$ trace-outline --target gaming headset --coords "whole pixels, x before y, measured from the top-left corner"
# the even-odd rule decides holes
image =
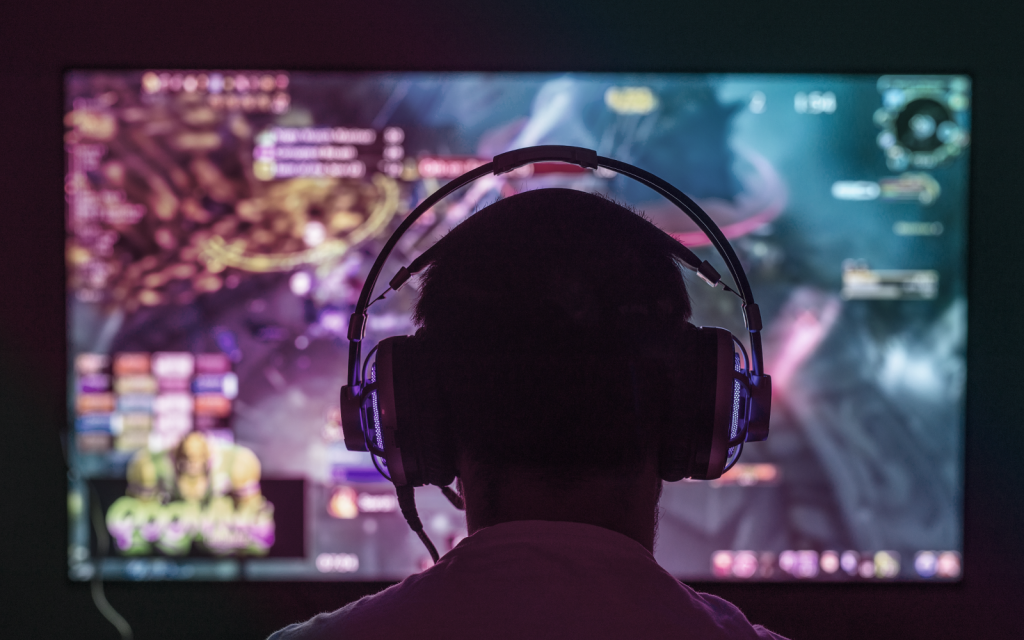
[[[674,257],[713,287],[721,286],[741,298],[745,324],[750,334],[750,354],[731,332],[718,327],[688,327],[686,360],[677,369],[693,373],[685,380],[687,391],[686,425],[674,425],[659,448],[659,475],[665,481],[718,478],[740,458],[744,442],[765,440],[768,436],[771,395],[771,378],[762,371],[761,316],[740,261],[721,230],[695,202],[664,180],[632,165],[597,155],[595,151],[571,146],[542,145],[507,152],[449,182],[428,197],[407,216],[386,243],[369,272],[349,324],[348,384],[342,387],[340,397],[342,426],[346,447],[353,451],[369,451],[377,469],[395,485],[403,515],[437,562],[438,552],[425,534],[416,511],[413,488],[429,484],[438,485],[455,506],[462,508],[461,498],[449,488],[456,475],[454,448],[443,427],[445,416],[435,400],[439,385],[431,374],[429,359],[413,336],[388,337],[379,342],[368,380],[365,371],[372,351],[363,362],[361,355],[368,307],[391,291],[397,291],[409,278],[428,265],[443,239],[397,272],[386,291],[370,302],[375,284],[392,250],[416,220],[445,196],[488,174],[500,175],[531,163],[557,161],[592,169],[605,168],[645,184],[677,206],[703,230],[726,263],[737,289],[724,285],[716,270],[681,244],[673,246]]]

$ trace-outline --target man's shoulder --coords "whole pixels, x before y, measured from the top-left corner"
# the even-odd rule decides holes
[[[695,592],[687,586],[683,585],[687,589],[692,591],[694,598],[705,607],[709,618],[715,622],[723,632],[725,637],[733,638],[750,637],[750,631],[754,632],[756,638],[763,640],[786,640],[786,638],[767,629],[760,625],[750,623],[743,612],[735,605],[727,600],[712,594]]]
[[[367,600],[376,596],[367,596],[359,600],[351,603],[332,612],[322,613],[304,622],[290,625],[272,634],[267,640],[321,640],[334,637],[341,632],[345,631],[344,627],[352,623],[353,612],[361,605],[365,606]]]
[[[355,630],[379,628],[398,612],[394,607],[402,608],[402,604],[407,598],[402,595],[415,590],[418,582],[423,574],[416,574],[376,594],[366,596],[334,611],[319,614],[304,622],[290,625],[272,634],[267,640],[320,640],[337,637],[341,633],[348,633]]]
[[[434,637],[502,639],[572,637],[609,638],[634,637],[673,637],[681,634],[713,640],[769,640],[779,637],[751,624],[737,607],[717,596],[696,592],[660,567],[650,552],[620,534],[597,527],[576,523],[520,522],[483,529],[463,541],[434,566],[383,591],[274,634],[272,640],[316,640],[345,637],[386,638],[430,630]]]
[[[317,640],[329,636],[338,624],[358,602],[357,601],[329,613],[322,613],[304,622],[290,625],[279,630],[271,635],[267,640]]]
[[[388,637],[394,625],[416,627],[419,616],[402,616],[411,603],[410,599],[416,591],[417,575],[377,594],[364,597],[332,612],[320,614],[303,623],[290,625],[271,635],[267,640],[325,640],[329,638],[356,637]],[[728,601],[712,594],[700,593],[680,583],[691,598],[680,598],[680,607],[692,610],[690,621],[704,636],[732,640],[786,640],[781,636],[758,625],[752,625],[738,608]],[[447,621],[457,627],[461,626],[456,616]],[[520,610],[518,614],[528,613]]]

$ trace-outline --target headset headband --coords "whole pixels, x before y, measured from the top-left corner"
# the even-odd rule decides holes
[[[451,193],[488,174],[500,175],[531,163],[557,161],[592,169],[605,168],[643,183],[670,201],[700,227],[724,260],[737,288],[735,292],[741,300],[745,324],[750,334],[751,358],[750,367],[753,375],[762,376],[761,316],[744,271],[732,247],[720,229],[692,199],[664,180],[633,165],[598,155],[595,151],[579,147],[556,145],[541,145],[511,151],[495,156],[493,160],[454,179],[426,198],[406,217],[385,244],[369,272],[350,320],[348,331],[349,346],[348,385],[354,387],[361,384],[361,345],[365,332],[367,310],[375,284],[388,258],[400,239],[420,216]],[[684,266],[694,271],[712,287],[718,286],[721,278],[711,265],[680,244],[676,254]],[[389,290],[396,290],[429,262],[432,246],[406,267],[402,267],[389,284]]]

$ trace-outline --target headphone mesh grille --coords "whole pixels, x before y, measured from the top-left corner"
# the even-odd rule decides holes
[[[739,422],[742,394],[741,384],[738,380],[734,380],[734,388],[730,429],[730,440],[735,438],[738,434],[739,430]],[[740,364],[739,354],[735,354],[734,361],[735,371],[739,372],[743,371]],[[735,446],[728,451],[727,456],[729,459],[734,454]]]
[[[741,395],[741,387],[739,381],[734,381],[734,393],[732,411],[732,416],[730,428],[730,439],[735,438],[738,433],[738,426]]]
[[[378,404],[378,394],[375,389],[371,394],[372,408],[372,414],[374,425],[374,437],[378,449],[382,451],[384,447],[383,443]],[[370,383],[376,382],[376,362],[371,368]]]

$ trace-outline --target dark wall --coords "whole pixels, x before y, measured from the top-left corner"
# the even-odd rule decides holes
[[[58,435],[64,419],[63,179],[61,73],[67,67],[172,67],[463,70],[610,70],[796,72],[967,72],[974,77],[972,216],[970,226],[970,287],[965,578],[959,585],[706,585],[706,589],[735,601],[753,620],[795,638],[1009,637],[1017,624],[1024,582],[1024,476],[1018,468],[1024,446],[1014,381],[1023,353],[1013,331],[1024,309],[1016,280],[1024,215],[1021,194],[1024,181],[1024,50],[1019,3],[929,1],[839,3],[818,0],[696,3],[637,0],[583,3],[536,0],[429,3],[365,0],[357,4],[289,0],[276,3],[199,1],[141,2],[35,0],[0,5],[0,479],[0,571],[4,635],[32,637],[117,637],[90,602],[88,586],[66,581],[65,474]],[[262,637],[276,628],[380,589],[381,585],[309,584],[115,584],[106,586],[111,602],[131,621],[138,637]]]

